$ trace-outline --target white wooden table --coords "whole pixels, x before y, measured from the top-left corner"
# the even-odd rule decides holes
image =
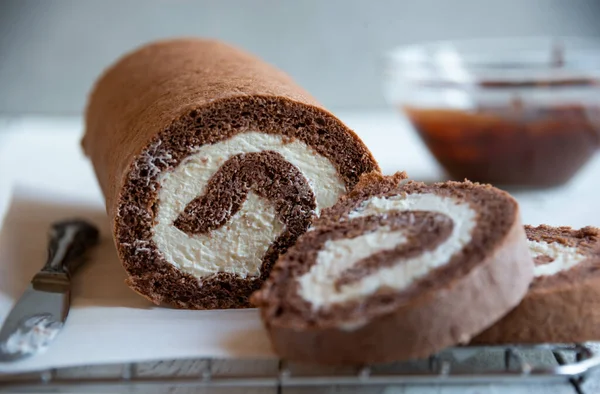
[[[98,187],[82,190],[78,185],[69,182],[70,174],[91,173],[90,169],[70,165],[74,150],[82,132],[82,120],[78,118],[21,117],[17,118],[0,118],[0,217],[5,213],[12,188],[16,185],[36,186],[65,193],[84,194],[101,199]],[[399,170],[406,170],[412,179],[428,181],[443,180],[445,176],[410,127],[396,113],[339,113],[340,118],[348,123],[363,139],[370,148],[387,174]],[[541,191],[513,191],[520,204],[524,223],[534,224],[569,225],[576,227],[587,225],[600,226],[600,154],[581,171],[573,181],[563,187]],[[429,393],[498,393],[503,392],[526,393],[549,393],[572,394],[576,391],[567,383],[556,384],[514,385],[508,387],[492,384],[448,387],[439,385],[419,386],[354,388],[330,387],[317,390],[313,388],[283,390],[284,393],[323,392],[424,394]],[[162,376],[170,374],[198,374],[204,366],[200,360],[185,361],[167,361],[143,363],[137,372],[150,376]],[[263,372],[273,370],[273,363],[222,362],[212,366],[215,373],[233,373],[241,370]],[[74,368],[58,372],[64,376],[100,376],[120,373],[120,366]],[[584,386],[586,392],[593,393],[600,392],[600,375],[588,379]],[[175,393],[205,392],[206,390],[172,387],[167,392]],[[123,389],[122,392],[166,392],[164,387],[149,390],[145,388]],[[213,392],[250,392],[246,389],[232,390],[222,389]],[[100,392],[96,390],[87,391],[77,388],[77,392]],[[256,390],[251,392],[273,392],[276,390]]]

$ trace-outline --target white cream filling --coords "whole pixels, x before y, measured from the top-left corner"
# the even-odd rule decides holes
[[[317,211],[332,206],[345,191],[345,185],[330,160],[320,155],[310,147],[298,139],[284,143],[282,136],[257,132],[240,133],[227,140],[202,146],[173,170],[159,174],[158,210],[152,238],[166,260],[180,270],[199,278],[219,272],[232,273],[241,277],[258,276],[263,257],[272,243],[284,229],[284,225],[277,219],[274,206],[268,201],[251,192],[239,211],[224,225],[218,229],[202,235],[189,235],[174,226],[173,222],[191,201],[204,194],[207,183],[225,162],[235,155],[255,152],[274,151],[280,154],[300,171],[308,181],[316,199]]]
[[[395,196],[387,198],[375,197],[361,204],[359,208],[349,214],[349,219],[373,215],[384,215],[391,211],[427,211],[441,213],[450,217],[455,225],[449,237],[434,250],[424,252],[417,257],[406,259],[399,259],[393,266],[381,268],[358,281],[340,286],[339,290],[335,288],[334,283],[341,273],[352,267],[355,263],[363,258],[378,252],[394,248],[407,240],[402,231],[390,231],[389,227],[383,227],[376,231],[353,238],[326,242],[322,250],[318,253],[316,261],[309,271],[298,278],[300,296],[311,304],[316,309],[338,303],[343,303],[371,295],[381,288],[405,289],[418,279],[426,275],[432,270],[448,263],[452,256],[464,248],[471,240],[471,233],[476,224],[476,213],[467,202],[463,202],[433,194],[412,194],[403,196]]]
[[[536,277],[553,275],[563,271],[569,270],[587,258],[585,256],[579,253],[576,247],[571,247],[555,242],[551,243],[534,241],[529,241],[529,248],[533,258],[545,255],[555,259],[551,262],[546,264],[536,265],[534,269],[534,273]]]

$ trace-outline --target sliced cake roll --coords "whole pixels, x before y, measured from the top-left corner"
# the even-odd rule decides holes
[[[252,300],[258,305],[275,350],[281,357],[298,361],[343,364],[363,364],[424,357],[451,345],[464,343],[502,317],[522,299],[533,276],[533,264],[515,200],[501,190],[479,184],[450,182],[431,185],[415,182],[402,183],[403,174],[387,177],[371,173],[363,177],[356,189],[331,208],[278,261],[263,289]]]
[[[538,227],[526,227],[530,250],[535,262],[535,277],[526,296],[519,305],[505,317],[472,340],[476,344],[543,343],[566,343],[600,340],[600,229],[588,227],[577,230],[566,227],[552,227],[543,225]]]
[[[223,308],[248,307],[248,296],[261,285],[276,260],[308,227],[312,219],[355,185],[362,173],[379,170],[375,160],[357,136],[283,73],[249,54],[217,41],[194,39],[182,39],[152,43],[127,55],[110,68],[97,83],[91,95],[86,114],[86,132],[82,144],[93,165],[106,200],[106,207],[114,228],[114,237],[119,256],[129,275],[128,285],[155,303],[168,303],[181,308]]]

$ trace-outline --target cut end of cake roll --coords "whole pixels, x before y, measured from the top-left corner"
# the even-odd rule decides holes
[[[473,339],[473,344],[557,343],[568,343],[600,340],[600,261],[600,230],[592,227],[585,227],[578,230],[567,227],[554,227],[543,225],[536,227],[528,226],[524,227],[529,241],[530,252],[535,262],[535,277],[526,296],[519,305],[500,321]]]
[[[243,51],[215,40],[181,39],[153,43],[130,53],[109,69],[95,86],[86,112],[86,132],[82,144],[93,164],[107,203],[107,210],[114,224],[114,237],[119,256],[128,273],[128,286],[155,303],[166,303],[182,308],[205,309],[249,307],[248,298],[266,279],[274,262],[307,228],[320,211],[331,206],[357,183],[361,174],[380,170],[370,152],[355,134],[280,71]]]
[[[492,187],[468,182],[448,182],[431,185],[405,180],[404,173],[392,177],[370,174],[363,178],[357,187],[333,207],[324,211],[311,229],[279,259],[263,288],[253,296],[253,302],[259,307],[275,351],[283,358],[302,362],[336,364],[355,364],[376,363],[426,357],[448,346],[465,343],[503,316],[523,298],[533,277],[533,262],[529,252],[516,201],[506,193]]]

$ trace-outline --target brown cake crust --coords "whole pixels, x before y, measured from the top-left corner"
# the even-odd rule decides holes
[[[588,258],[567,271],[562,271],[554,275],[536,277],[530,286],[529,292],[519,305],[500,321],[473,339],[472,344],[558,343],[568,343],[600,340],[600,232],[598,228],[587,227],[577,230],[567,227],[554,227],[543,225],[537,227],[525,226],[528,239],[535,241],[554,242],[578,248]],[[542,265],[549,261],[541,261]]]
[[[389,178],[376,174],[364,175],[357,188],[324,213],[314,224],[314,229],[304,234],[288,252],[278,260],[269,279],[252,300],[261,308],[261,314],[275,350],[283,358],[313,363],[346,364],[376,363],[424,357],[455,344],[466,343],[475,335],[488,327],[517,305],[524,296],[533,277],[533,264],[519,216],[518,205],[509,195],[488,185],[453,182],[431,185],[415,182],[403,183],[404,173]],[[316,309],[299,295],[297,278],[309,271],[323,242],[320,237],[335,238],[348,214],[370,197],[429,192],[454,197],[468,202],[477,213],[477,223],[470,242],[446,264],[432,271],[402,291],[384,289],[366,298]],[[443,221],[429,228],[423,226],[424,234],[435,229],[444,232]],[[354,328],[344,329],[340,322],[361,322]],[[351,229],[345,228],[347,238],[352,238]],[[426,234],[434,243],[437,235]],[[420,223],[416,217],[411,222]],[[354,228],[360,234],[362,229]]]
[[[119,257],[128,273],[127,285],[156,304],[166,303],[183,308],[203,309],[247,307],[249,295],[261,285],[275,260],[308,226],[307,213],[314,201],[298,202],[299,209],[287,209],[286,221],[300,224],[288,229],[272,244],[263,261],[260,277],[243,279],[227,273],[219,273],[201,280],[180,271],[166,261],[152,240],[152,228],[157,214],[158,175],[176,167],[200,146],[228,139],[237,134],[252,131],[281,135],[289,142],[298,139],[332,162],[348,189],[354,186],[363,172],[380,171],[373,157],[357,136],[282,72],[243,51],[214,40],[190,39],[176,39],[149,44],[127,55],[106,71],[93,89],[86,112],[86,132],[81,144],[91,160],[105,198],[108,215],[113,224],[114,237]],[[291,175],[286,196],[303,193],[307,187],[306,178]],[[220,223],[193,224],[189,216],[177,222],[192,233],[194,227],[216,228]],[[230,197],[234,203],[240,203],[246,196]],[[281,215],[286,207],[279,207]]]

